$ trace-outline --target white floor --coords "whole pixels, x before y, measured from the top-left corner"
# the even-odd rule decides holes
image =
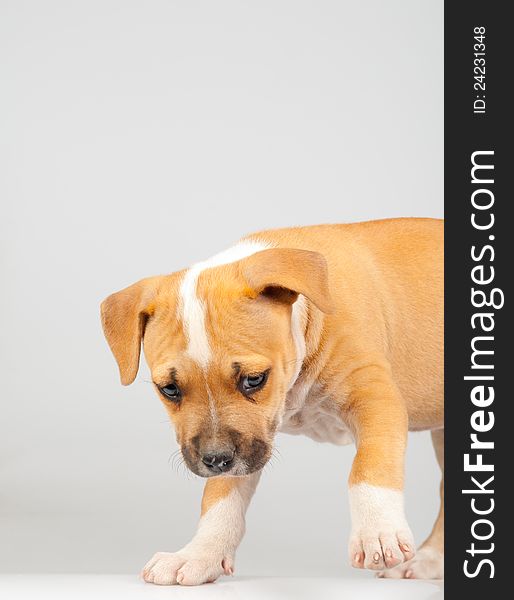
[[[443,600],[442,583],[428,581],[371,579],[317,578],[244,577],[224,578],[215,583],[196,587],[164,587],[147,584],[130,575],[0,575],[0,599],[5,600],[35,599],[40,600],[83,600],[87,599],[100,600],[163,600],[185,599],[190,600],[271,600],[277,599],[306,600],[344,600],[348,599],[367,600]]]

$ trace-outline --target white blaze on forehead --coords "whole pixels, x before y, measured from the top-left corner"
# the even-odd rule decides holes
[[[185,274],[180,289],[180,315],[183,321],[184,332],[188,343],[187,354],[203,368],[207,367],[211,357],[211,351],[205,325],[205,316],[206,310],[204,302],[197,295],[197,285],[199,276],[204,270],[232,263],[271,247],[268,243],[251,240],[246,240],[206,260],[193,265]]]

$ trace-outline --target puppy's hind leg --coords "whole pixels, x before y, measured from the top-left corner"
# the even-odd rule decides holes
[[[443,475],[440,486],[441,505],[438,516],[431,533],[427,539],[422,545],[413,559],[394,568],[380,573],[378,577],[394,578],[442,579],[444,576],[444,429],[431,431],[433,445],[437,459]]]

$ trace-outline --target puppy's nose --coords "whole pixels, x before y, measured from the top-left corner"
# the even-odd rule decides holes
[[[214,473],[220,473],[225,472],[230,470],[232,466],[234,457],[234,451],[223,450],[223,451],[211,452],[207,453],[202,456],[202,462],[206,465],[208,469]]]

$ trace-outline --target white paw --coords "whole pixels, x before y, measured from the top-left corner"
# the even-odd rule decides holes
[[[388,527],[384,527],[377,530],[373,529],[366,529],[351,533],[349,545],[349,555],[352,566],[359,568],[364,568],[376,570],[385,569],[390,569],[413,558],[415,554],[415,547],[412,535],[408,527],[401,530],[396,530]]]
[[[350,487],[349,496],[352,519],[352,531],[349,544],[349,556],[352,567],[377,570],[389,569],[414,557],[415,553],[415,546],[413,537],[404,515],[403,502],[403,495],[401,491],[361,483]]]
[[[141,575],[146,582],[161,585],[171,585],[175,584],[186,585],[198,585],[215,581],[221,574],[233,574],[233,562],[229,557],[201,556],[194,556],[186,552],[180,551],[176,553],[157,552],[145,566]]]
[[[388,578],[427,579],[443,579],[444,575],[444,557],[443,553],[434,548],[428,547],[421,547],[413,559],[394,568],[378,573],[378,577]]]

